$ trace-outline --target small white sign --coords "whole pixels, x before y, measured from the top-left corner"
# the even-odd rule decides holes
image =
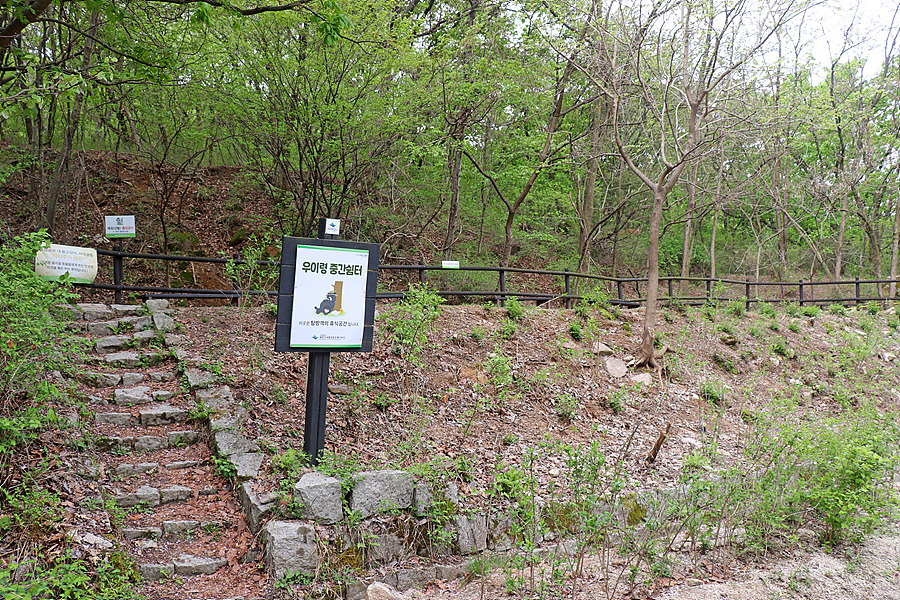
[[[92,283],[96,277],[98,271],[97,254],[95,249],[54,244],[50,244],[37,252],[35,258],[35,273],[43,279],[57,281],[64,275],[68,273],[71,280],[78,283]]]
[[[113,238],[136,237],[136,232],[135,217],[132,215],[121,215],[119,216],[105,216],[105,233],[107,238]]]
[[[444,260],[442,263],[442,269],[460,269],[460,261],[455,261]]]
[[[325,233],[329,235],[340,235],[340,219],[326,219]]]
[[[290,346],[294,347],[357,348],[361,346],[365,322],[365,312],[369,254],[367,250],[301,245],[297,245]]]

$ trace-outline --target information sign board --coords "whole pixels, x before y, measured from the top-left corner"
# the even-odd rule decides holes
[[[132,215],[122,215],[120,216],[105,216],[105,234],[107,238],[117,238],[136,237],[136,230],[135,217]]]
[[[97,254],[95,249],[55,244],[50,244],[37,251],[35,258],[35,273],[43,279],[57,281],[63,276],[68,274],[71,281],[78,283],[92,283],[96,277],[98,272]]]
[[[276,351],[325,352],[371,350],[378,262],[380,245],[327,239],[310,239],[285,237],[283,241],[276,328]]]

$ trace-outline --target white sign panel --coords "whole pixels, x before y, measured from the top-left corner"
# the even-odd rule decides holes
[[[442,263],[442,269],[460,269],[460,261],[444,260]]]
[[[92,283],[96,277],[98,271],[97,254],[95,249],[54,244],[37,251],[35,259],[35,271],[37,275],[46,280],[58,280],[67,273],[72,281],[80,283]]]
[[[297,252],[290,343],[291,347],[356,348],[362,345],[365,316],[367,273],[369,257],[368,250],[316,246],[298,245]]]
[[[120,216],[105,216],[105,232],[107,238],[136,237],[136,230],[135,217],[132,215],[124,215]]]
[[[329,235],[340,235],[340,220],[336,219],[326,219],[325,233]]]

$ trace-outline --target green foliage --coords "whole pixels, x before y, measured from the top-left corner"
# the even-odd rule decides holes
[[[390,395],[385,393],[378,393],[372,397],[371,402],[373,406],[382,411],[386,411],[391,406],[399,402],[400,398],[394,395]]]
[[[221,477],[230,480],[234,479],[237,475],[237,469],[233,462],[227,457],[214,456],[212,459],[215,470]]]
[[[846,316],[846,309],[844,305],[836,303],[831,303],[827,308],[828,312],[834,315],[841,316]]]
[[[743,317],[746,311],[746,298],[742,297],[729,301],[725,308],[726,313],[738,318]]]
[[[815,305],[807,304],[802,307],[801,312],[802,315],[809,318],[813,318],[817,317],[820,311],[819,306]]]
[[[559,417],[567,421],[572,421],[578,414],[579,403],[575,395],[570,393],[563,394],[554,399],[554,410]]]
[[[134,585],[140,582],[141,578],[134,565],[133,561],[122,553],[117,552],[107,555],[95,565],[85,559],[76,558],[67,553],[49,565],[38,563],[32,563],[30,572],[26,568],[24,577],[16,577],[20,564],[13,562],[0,565],[0,597],[12,600],[46,600],[50,598],[64,600],[114,600],[132,596]]]
[[[272,465],[287,477],[293,477],[297,476],[300,470],[309,465],[309,457],[303,451],[299,451],[293,448],[291,448],[272,457]]]
[[[421,361],[428,339],[428,331],[441,312],[440,306],[445,300],[424,285],[412,284],[402,301],[385,313],[381,318],[393,344],[394,352],[415,363]]]
[[[900,317],[894,314],[892,314],[887,316],[886,321],[886,325],[892,330],[897,331],[900,326]]]
[[[18,445],[34,439],[42,429],[54,425],[48,417],[53,413],[44,406],[63,399],[63,395],[57,387],[44,381],[45,374],[52,370],[62,368],[63,361],[82,354],[86,342],[75,339],[66,331],[67,310],[58,306],[75,300],[75,296],[65,278],[60,282],[44,281],[34,273],[34,257],[41,246],[49,242],[49,236],[43,231],[15,238],[0,246],[0,462],[4,462],[9,452]]]
[[[773,340],[772,345],[772,349],[774,353],[785,357],[789,357],[790,352],[785,339],[781,337],[778,337]]]
[[[795,333],[799,333],[800,331],[800,326],[798,322],[797,321],[793,321],[789,323],[788,328],[791,332]]]
[[[569,335],[575,340],[581,340],[583,336],[581,324],[577,323],[571,323],[569,327]]]
[[[517,326],[515,322],[509,319],[504,319],[500,326],[499,333],[501,338],[505,340],[512,339],[515,335],[517,330]]]
[[[866,303],[865,308],[866,311],[869,315],[874,316],[880,312],[882,308],[882,303],[879,301],[871,300]]]
[[[769,317],[774,319],[777,315],[777,312],[774,303],[768,302],[762,302],[759,306],[759,312],[761,315]]]
[[[506,313],[508,318],[516,322],[520,321],[524,318],[526,310],[524,306],[518,298],[514,297],[509,297],[506,301]]]
[[[722,406],[725,399],[725,392],[724,385],[716,381],[705,381],[701,383],[699,394],[706,401],[717,406]]]

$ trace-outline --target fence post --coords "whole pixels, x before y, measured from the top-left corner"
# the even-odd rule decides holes
[[[858,306],[860,303],[860,286],[859,277],[855,277],[855,304]]]
[[[748,278],[745,285],[745,311],[749,312],[751,304],[750,298],[751,288],[750,279]]]
[[[622,281],[617,279],[617,296],[620,301],[623,299]]]
[[[240,291],[238,278],[237,273],[236,264],[240,257],[240,253],[235,253],[232,257],[235,262],[235,266],[234,273],[232,276],[232,289],[238,293]],[[230,303],[231,306],[239,306],[240,302],[239,293],[231,296]]]
[[[706,295],[708,301],[711,295],[712,279],[707,277],[706,282]]]
[[[803,307],[804,301],[804,292],[803,279],[799,280],[799,305]]]
[[[668,279],[667,281],[668,287],[668,296],[670,301],[673,295],[673,290],[672,279]]]
[[[567,309],[571,309],[572,307],[571,289],[570,280],[569,269],[565,267],[564,271],[566,272],[565,279],[565,292],[566,298],[565,305]]]
[[[425,271],[424,266],[425,266],[424,262],[420,262],[418,271],[419,273],[419,281],[420,285],[424,285],[425,283]]]
[[[505,307],[505,302],[506,298],[505,294],[506,290],[506,272],[502,266],[499,270],[499,286],[501,295],[500,304],[501,307]]]
[[[114,284],[117,286],[121,286],[123,277],[123,258],[120,254],[113,256],[113,270]],[[117,288],[114,292],[114,299],[116,304],[122,304],[122,290]],[[117,241],[116,250],[121,253],[122,251],[122,238],[118,238]]]

